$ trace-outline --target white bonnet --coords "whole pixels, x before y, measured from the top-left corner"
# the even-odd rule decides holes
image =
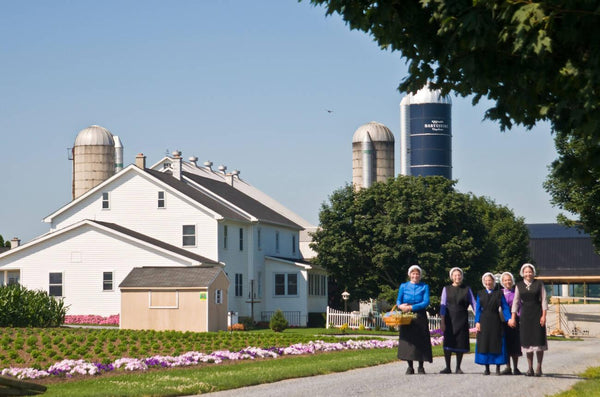
[[[449,274],[449,278],[452,279],[452,273],[457,270],[461,273],[461,276],[464,276],[464,273],[462,269],[458,267],[452,267],[454,268],[450,269]]]
[[[524,264],[523,264],[521,268],[519,273],[522,278],[524,275],[523,273],[525,268],[528,267],[530,267],[533,271],[533,275],[536,276],[536,270],[532,263],[526,263]]]
[[[506,288],[503,283],[502,280],[506,274],[507,275],[511,277],[513,285],[515,284],[514,276],[509,272],[503,272],[501,275],[500,280],[500,284],[501,282],[502,287]]]
[[[422,278],[423,276],[423,272],[421,268],[417,265],[413,265],[409,267],[407,274],[410,276],[410,273],[414,270],[418,270]]]
[[[492,288],[494,288],[496,284],[496,280],[494,274],[490,272],[485,272],[487,273],[484,273],[481,279],[482,283],[483,286],[485,287],[484,279],[488,276],[490,276],[492,278],[493,282],[494,283]]]

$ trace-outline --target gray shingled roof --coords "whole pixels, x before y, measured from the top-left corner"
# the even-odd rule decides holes
[[[204,193],[173,177],[170,172],[168,173],[158,171],[150,169],[145,169],[146,172],[184,194],[205,207],[228,219],[245,221],[249,221],[251,219],[237,212],[222,204],[217,200]]]
[[[119,285],[119,288],[184,288],[207,287],[212,283],[219,273],[223,271],[221,267],[215,266],[195,266],[191,267],[150,267],[134,268]]]
[[[90,221],[109,228],[116,231],[161,248],[186,257],[200,262],[204,264],[218,264],[215,261],[184,249],[167,243],[124,227],[113,223],[94,220],[90,220]]]
[[[530,241],[529,245],[530,253],[539,276],[556,278],[578,276],[600,276],[600,256],[596,253],[590,236],[574,228],[568,228],[559,224],[529,224],[530,236]]]
[[[302,227],[291,220],[231,186],[227,183],[207,178],[192,173],[182,172],[183,176],[206,188],[220,197],[245,211],[261,221],[261,222],[274,223],[298,229],[303,229]]]

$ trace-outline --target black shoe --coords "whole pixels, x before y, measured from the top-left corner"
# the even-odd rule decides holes
[[[511,368],[506,368],[499,374],[504,375],[512,375],[512,371]]]
[[[490,375],[490,373],[489,369],[487,369],[484,371],[484,375]]]
[[[414,369],[410,367],[408,367],[406,371],[407,376],[408,375],[410,375],[414,374]]]
[[[441,373],[439,374],[449,374],[453,372],[450,370],[451,369],[447,367],[445,368],[439,372]]]
[[[425,374],[425,371],[423,367],[418,367],[418,374]]]
[[[517,368],[515,368],[515,370],[513,372],[514,375],[522,375],[521,371]]]
[[[534,373],[532,369],[531,369],[527,371],[525,375],[528,376],[534,376]]]
[[[535,375],[536,377],[540,377],[542,376],[542,372],[543,371],[540,370],[536,371]]]
[[[464,372],[459,368],[458,367],[455,371],[455,374],[464,374]]]
[[[500,374],[501,376],[501,372],[499,368],[497,368],[495,372],[495,375],[499,376]]]

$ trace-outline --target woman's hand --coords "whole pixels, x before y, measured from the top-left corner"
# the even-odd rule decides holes
[[[480,324],[479,322],[475,324],[476,332],[479,333],[480,331]]]
[[[404,313],[412,311],[412,305],[411,305],[404,303],[399,306],[399,309]]]
[[[508,320],[508,326],[512,328],[515,328],[516,326],[516,321],[512,318]]]
[[[543,315],[540,319],[540,323],[541,327],[544,327],[546,324],[546,317],[544,316]]]

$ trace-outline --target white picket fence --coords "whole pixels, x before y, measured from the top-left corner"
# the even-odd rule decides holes
[[[340,328],[343,324],[347,324],[349,328],[356,329],[360,328],[361,324],[365,329],[373,329],[377,328],[382,329],[388,329],[388,327],[383,320],[380,313],[361,314],[360,312],[347,312],[341,311],[327,307],[327,311],[326,328]],[[439,329],[441,320],[439,316],[429,316],[429,330]],[[469,314],[469,325],[472,329],[474,326],[474,318],[471,312]]]

